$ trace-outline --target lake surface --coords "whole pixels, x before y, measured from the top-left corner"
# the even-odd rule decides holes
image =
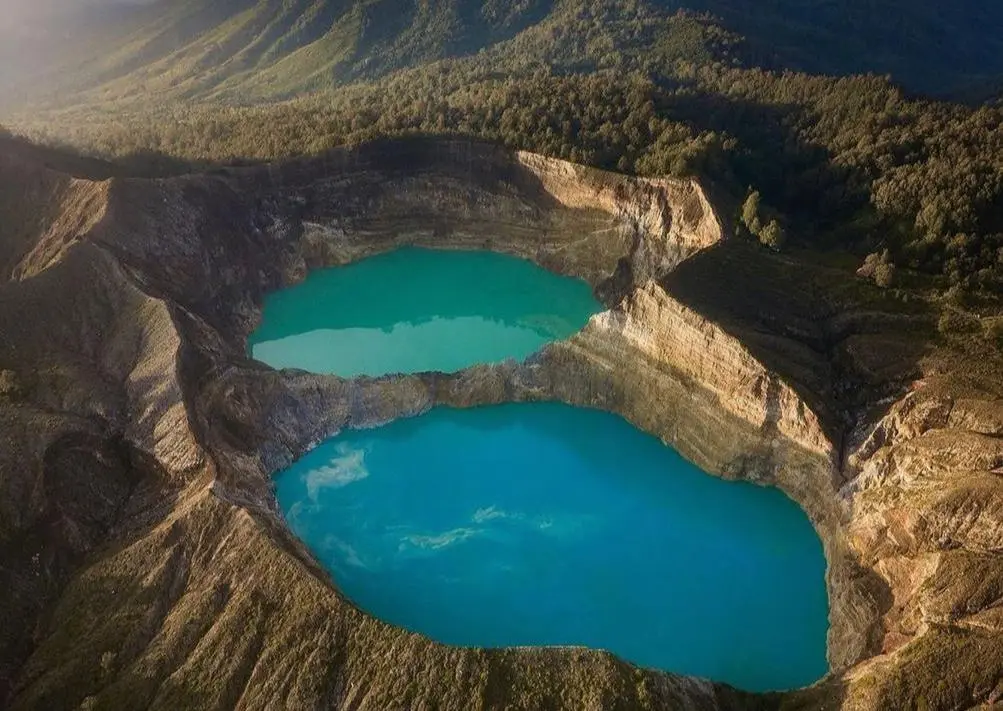
[[[496,362],[510,358],[522,360],[550,341],[564,339],[581,329],[592,315],[602,309],[586,282],[553,274],[526,260],[488,252],[441,251],[407,248],[346,265],[312,272],[303,283],[267,296],[261,324],[249,340],[253,357],[277,368],[294,368],[346,377],[430,371],[453,372],[474,364]]]
[[[464,410],[440,409],[375,430],[348,432],[324,443],[276,478],[277,497],[289,523],[329,571],[345,595],[374,616],[448,644],[465,646],[580,645],[609,650],[639,665],[723,681],[748,690],[790,689],[814,682],[826,673],[827,599],[822,545],[804,513],[779,490],[721,480],[704,474],[667,447],[614,415],[557,404],[515,404]]]

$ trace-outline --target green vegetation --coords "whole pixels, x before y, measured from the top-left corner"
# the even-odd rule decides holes
[[[860,276],[873,280],[876,285],[883,288],[887,288],[893,285],[895,273],[895,266],[891,260],[889,251],[886,249],[880,253],[873,253],[867,256],[862,267],[856,272]]]
[[[741,219],[742,223],[751,234],[758,235],[762,229],[762,224],[760,216],[761,202],[761,196],[759,192],[754,190],[749,192],[749,194],[743,204]]]
[[[776,217],[764,217],[764,209],[761,202],[761,196],[759,192],[751,189],[742,207],[739,224],[749,234],[757,238],[765,246],[777,251],[781,249],[786,241],[786,234]]]
[[[765,225],[758,235],[760,241],[763,245],[775,250],[779,251],[782,247],[786,239],[786,235],[780,226],[778,220],[774,219]]]
[[[549,23],[565,43],[576,44],[574,36],[559,31],[558,24],[589,6],[576,0],[262,0],[173,0],[155,3],[119,3],[110,10],[95,10],[96,1],[61,16],[42,2],[11,8],[0,21],[0,90],[35,96],[81,94],[89,100],[157,95],[242,102],[282,98],[353,81],[378,79],[389,72],[448,57],[475,54],[536,25]],[[864,73],[889,74],[909,89],[976,100],[997,96],[1003,79],[1003,7],[996,3],[946,3],[935,0],[886,0],[878,6],[867,0],[774,0],[764,4],[743,0],[645,0],[644,5],[667,16],[683,9],[714,14],[730,30],[747,38],[742,54],[750,65],[834,75]],[[698,39],[681,33],[662,56],[699,61],[708,60]],[[610,22],[642,2],[591,2]],[[3,32],[26,22],[31,32]]]
[[[665,12],[666,3],[613,0],[469,4],[459,0],[403,5],[384,0],[353,4],[350,11],[318,16],[335,5],[303,1],[262,16],[262,6],[227,2],[212,12],[224,13],[211,32],[186,36],[178,52],[146,35],[97,61],[111,79],[77,98],[83,103],[10,116],[20,132],[43,142],[78,147],[142,173],[172,172],[200,166],[295,156],[382,137],[423,133],[471,136],[613,170],[644,175],[698,175],[738,205],[752,192],[758,204],[738,216],[747,235],[774,250],[789,247],[850,250],[862,264],[866,254],[884,255],[879,265],[865,266],[864,275],[885,286],[900,281],[903,272],[922,272],[967,289],[998,290],[1003,284],[1003,110],[911,99],[885,78],[873,76],[834,78],[748,67],[760,51],[706,14]],[[258,98],[329,86],[332,78],[379,77],[272,103],[254,103]],[[204,2],[177,3],[194,24],[211,22]],[[167,26],[177,33],[181,15],[171,15]],[[194,56],[194,45],[219,48]],[[322,39],[339,49],[327,51],[315,43]],[[151,61],[136,65],[137,53]]]
[[[1003,78],[1003,4],[993,2],[943,2],[939,0],[883,0],[877,3],[866,0],[772,0],[768,3],[743,0],[665,0],[661,4],[711,12],[721,18],[726,26],[748,38],[747,51],[759,65],[775,69],[792,69],[820,74],[843,75],[864,73],[887,74],[911,90],[978,100],[997,94]]]

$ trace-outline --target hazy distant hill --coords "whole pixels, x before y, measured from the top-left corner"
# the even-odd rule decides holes
[[[47,17],[47,33],[24,33],[8,46],[7,84],[34,95],[39,87],[25,86],[18,76],[44,77],[44,87],[50,93],[99,87],[106,98],[153,93],[179,97],[216,96],[244,100],[273,98],[326,87],[361,76],[373,77],[390,70],[448,56],[469,53],[513,35],[547,15],[554,3],[548,0],[474,2],[470,0],[163,0],[149,7],[121,7],[90,13],[73,12],[62,22]],[[49,54],[36,62],[36,54]]]
[[[64,102],[82,90],[90,90],[92,100],[130,97],[211,98],[243,103],[286,97],[447,57],[474,53],[543,23],[554,29],[585,13],[618,21],[623,15],[656,10],[666,15],[684,7],[720,16],[724,27],[746,37],[746,63],[831,74],[886,73],[913,90],[979,99],[1001,81],[1003,62],[1003,3],[968,1],[945,3],[929,0],[769,0],[753,3],[742,0],[486,0],[162,0],[149,5],[121,0],[97,0],[65,10],[58,0],[47,0],[33,12],[0,25],[0,87],[6,108],[43,95]]]
[[[941,94],[949,94],[1003,78],[1003,3],[993,0],[686,0],[664,4],[681,4],[720,15],[726,26],[746,36],[759,55],[783,66],[815,73],[838,75],[869,72],[892,75],[895,81],[913,90]]]

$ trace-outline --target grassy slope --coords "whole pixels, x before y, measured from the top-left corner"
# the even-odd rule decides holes
[[[210,99],[244,103],[269,100],[330,87],[349,81],[374,78],[394,70],[449,56],[475,53],[530,27],[552,24],[555,18],[589,12],[615,23],[620,15],[648,5],[670,13],[682,7],[715,13],[729,29],[747,37],[748,57],[753,63],[830,74],[887,73],[914,90],[980,99],[999,86],[1003,67],[1003,4],[945,3],[928,0],[893,0],[879,5],[869,0],[770,0],[753,4],[740,0],[521,0],[517,2],[452,0],[163,0],[153,6],[93,17],[73,17],[46,38],[6,43],[0,54],[7,70],[0,69],[0,109],[47,95],[49,103],[65,104],[74,93],[78,101],[91,102],[123,98]]]
[[[514,34],[542,18],[552,4],[549,0],[523,0],[517,4],[468,0],[263,0],[165,0],[152,7],[133,10],[111,21],[86,22],[72,29],[56,28],[49,37],[22,41],[7,54],[31,55],[31,59],[0,73],[7,109],[26,100],[51,105],[156,97],[164,99],[219,98],[241,102],[279,98],[438,59],[477,50]],[[11,76],[20,72],[27,81]]]

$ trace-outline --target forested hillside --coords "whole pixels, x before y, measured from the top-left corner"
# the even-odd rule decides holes
[[[355,78],[376,76],[398,68],[471,51],[512,35],[543,17],[552,3],[542,0],[472,2],[468,0],[434,0],[427,2],[392,0],[163,0],[150,6],[128,7],[70,16],[81,28],[30,41],[52,42],[54,55],[36,87],[18,87],[37,101],[63,103],[72,92],[76,101],[156,95],[161,98],[180,99],[198,97],[243,102],[279,98],[294,93],[326,88]],[[100,51],[95,51],[95,37],[106,39]],[[17,77],[7,78],[12,85],[18,85]]]
[[[473,56],[426,63],[371,82],[360,82],[282,103],[237,107],[216,102],[165,102],[153,109],[141,102],[120,101],[21,118],[20,127],[41,140],[68,143],[106,157],[126,158],[140,171],[177,170],[179,165],[266,159],[315,152],[340,144],[415,132],[465,134],[604,167],[647,175],[695,174],[711,180],[737,204],[754,192],[758,207],[739,227],[769,242],[889,254],[884,260],[901,268],[943,276],[952,284],[995,289],[1003,271],[1003,118],[1000,108],[978,108],[908,99],[901,90],[880,77],[831,78],[745,67],[746,43],[706,16],[684,13],[667,16],[645,3],[574,2],[513,37]]]
[[[976,100],[996,95],[1003,73],[1003,4],[973,0],[945,3],[934,0],[770,0],[752,3],[745,0],[661,0],[608,2],[603,0],[221,0],[90,0],[81,4],[46,0],[34,3],[13,2],[15,11],[0,21],[0,107],[14,99],[56,103],[129,97],[198,98],[240,103],[279,99],[363,79],[375,79],[395,70],[435,60],[475,54],[540,23],[559,24],[582,12],[605,13],[609,19],[645,6],[667,15],[682,9],[712,13],[730,31],[745,37],[744,57],[752,65],[838,75],[861,73],[889,74],[909,90]]]
[[[746,37],[759,62],[774,68],[786,68],[831,75],[862,73],[890,74],[895,82],[912,91],[973,99],[991,96],[1003,75],[1003,3],[980,0],[808,0],[684,0],[667,4],[708,11],[721,18],[726,26]]]
[[[768,57],[760,36],[742,37],[713,15],[666,11],[666,4],[633,0],[528,0],[518,3],[470,3],[465,0],[414,3],[391,0],[335,3],[318,0],[229,0],[211,5],[199,0],[165,0],[163,5],[135,7],[117,16],[141,27],[110,51],[94,54],[89,71],[108,80],[64,106],[25,110],[10,117],[17,129],[39,141],[76,147],[147,174],[313,153],[341,144],[411,133],[463,134],[628,173],[699,175],[734,207],[738,232],[774,248],[842,249],[870,260],[866,272],[887,285],[914,273],[934,276],[943,284],[993,292],[1003,281],[1003,110],[987,105],[979,108],[915,99],[881,76],[836,78],[769,69],[790,48],[780,41]],[[774,34],[795,33],[810,3],[797,12],[778,0],[756,22],[788,12],[791,21]],[[715,7],[742,25],[741,3],[723,1]],[[919,3],[903,16],[899,34],[925,5]],[[927,30],[954,32],[928,15]],[[259,100],[273,94],[297,97],[278,103]],[[337,61],[317,41],[340,47]],[[325,29],[337,26],[345,41],[334,41]],[[938,17],[959,21],[955,10],[942,10]],[[886,49],[899,36],[888,27]],[[835,20],[825,31],[836,34],[842,26]],[[818,13],[834,11],[819,3]]]

